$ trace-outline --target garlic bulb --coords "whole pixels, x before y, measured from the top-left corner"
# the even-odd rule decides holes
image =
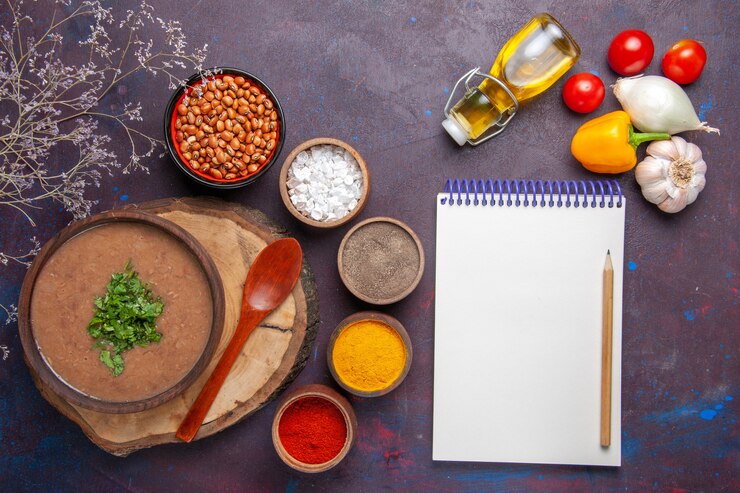
[[[651,143],[646,149],[647,155],[645,159],[636,166],[635,173],[636,179],[640,186],[644,197],[650,202],[658,205],[661,210],[668,213],[678,212],[695,201],[698,195],[703,189],[706,183],[705,176],[707,167],[702,157],[701,149],[694,144],[686,142],[683,138],[675,136],[669,140],[657,141]]]

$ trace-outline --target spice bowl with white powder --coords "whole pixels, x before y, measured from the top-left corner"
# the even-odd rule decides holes
[[[281,197],[288,211],[302,223],[319,228],[334,228],[347,223],[357,216],[366,204],[370,188],[370,176],[365,161],[355,149],[341,140],[332,138],[315,138],[300,144],[287,157],[281,170],[279,181]]]

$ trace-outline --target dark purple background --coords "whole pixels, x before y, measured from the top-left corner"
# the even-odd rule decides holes
[[[360,219],[386,214],[408,223],[421,237],[428,260],[422,283],[407,299],[383,309],[404,322],[414,345],[414,362],[407,380],[390,395],[370,400],[352,399],[359,420],[359,439],[346,461],[330,472],[313,476],[298,474],[282,464],[273,450],[269,432],[275,403],[222,433],[196,443],[161,446],[121,459],[101,451],[38,394],[23,360],[15,323],[0,327],[0,343],[10,347],[9,359],[0,362],[0,490],[273,491],[375,491],[383,489],[462,491],[554,491],[625,490],[738,491],[738,293],[736,172],[737,44],[738,7],[735,2],[574,2],[566,1],[434,2],[419,7],[416,2],[341,1],[173,2],[155,1],[158,15],[181,20],[195,45],[210,44],[207,64],[241,67],[260,76],[277,94],[286,112],[287,139],[283,157],[300,142],[319,135],[340,138],[355,146],[369,163],[373,191]],[[667,47],[682,38],[704,41],[710,59],[700,80],[686,89],[702,119],[722,129],[722,136],[688,133],[683,136],[701,147],[708,166],[708,184],[694,205],[677,215],[666,215],[642,199],[632,171],[618,177],[628,199],[625,257],[622,421],[623,465],[620,469],[497,464],[433,463],[431,458],[435,219],[434,197],[447,177],[577,179],[594,178],[569,155],[569,138],[587,118],[570,112],[559,100],[563,80],[523,109],[505,133],[483,146],[458,148],[440,127],[444,103],[457,78],[472,66],[489,66],[503,43],[535,13],[546,10],[555,15],[581,44],[583,55],[571,73],[593,70],[609,85],[617,78],[605,62],[609,40],[622,29],[642,28],[653,37],[657,54],[647,73],[660,74],[659,61]],[[219,196],[261,210],[293,230],[315,272],[321,299],[321,325],[313,356],[294,384],[321,383],[333,385],[324,356],[330,331],[346,315],[369,306],[353,298],[342,285],[336,269],[336,250],[343,235],[354,223],[326,232],[303,227],[287,213],[279,198],[277,165],[257,185]],[[99,200],[95,212],[158,198],[215,193],[188,183],[168,157],[149,159],[152,175],[114,173],[88,195]],[[21,252],[32,235],[45,242],[71,220],[56,204],[47,204],[44,212],[35,212],[36,229],[9,208],[0,209],[0,251]],[[159,136],[163,109],[170,94],[163,79],[139,74],[128,81],[124,97],[105,102],[145,101],[143,130]],[[0,304],[16,303],[25,268],[1,267]],[[610,93],[596,116],[619,107]],[[72,44],[81,32],[70,32],[66,40]],[[7,23],[6,6],[1,7],[0,20]]]

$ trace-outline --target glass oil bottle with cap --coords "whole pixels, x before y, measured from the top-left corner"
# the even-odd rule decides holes
[[[519,104],[543,92],[553,84],[574,65],[580,55],[580,47],[560,23],[549,14],[543,13],[535,16],[504,45],[488,74],[480,72],[479,67],[469,71],[456,83],[445,108],[446,118],[441,125],[461,147],[467,142],[473,145],[477,145],[500,133],[519,109]],[[450,109],[450,104],[461,82],[465,84],[466,91],[461,99]],[[484,79],[478,87],[471,87],[470,82],[476,77]]]

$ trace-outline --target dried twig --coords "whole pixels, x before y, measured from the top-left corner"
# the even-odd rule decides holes
[[[4,10],[9,11],[10,25],[0,26],[0,113],[0,122],[0,205],[16,209],[34,226],[32,212],[51,200],[59,203],[76,219],[88,216],[95,201],[85,196],[86,186],[98,186],[101,175],[119,167],[123,173],[148,170],[142,159],[153,154],[161,142],[135,128],[135,123],[141,121],[141,103],[125,105],[118,113],[108,113],[99,106],[100,101],[124,80],[139,71],[166,75],[171,89],[182,83],[175,71],[191,67],[199,71],[205,58],[206,46],[186,53],[187,42],[178,22],[164,20],[155,16],[152,6],[143,1],[135,10],[127,10],[122,20],[115,19],[111,8],[104,8],[98,0],[87,0],[74,7],[71,1],[57,1],[45,32],[37,38],[33,36],[34,20],[24,13],[22,0],[0,0]],[[60,61],[59,52],[63,42],[62,30],[69,22],[89,21],[89,35],[78,44],[88,60],[78,66]],[[123,165],[109,147],[112,137],[99,132],[98,123],[101,119],[116,122],[127,138],[129,153]],[[55,151],[77,149],[77,160],[61,170],[50,170],[47,163]],[[7,265],[9,259],[24,263],[35,251],[26,255],[0,254],[0,262]],[[158,28],[164,39],[158,43],[143,36],[143,32]],[[127,41],[117,48],[112,41],[112,34]]]
[[[23,0],[0,0],[0,9],[7,25],[0,25],[0,206],[17,210],[34,226],[33,211],[57,202],[76,219],[89,215],[96,201],[84,195],[88,185],[99,186],[102,174],[119,168],[124,173],[149,170],[141,159],[152,155],[162,142],[135,128],[141,120],[141,103],[127,104],[119,112],[107,112],[100,104],[102,99],[131,75],[143,71],[156,75],[165,74],[172,89],[183,83],[176,72],[182,69],[201,71],[207,46],[186,52],[187,43],[178,21],[164,20],[154,15],[154,9],[144,1],[133,10],[127,10],[121,19],[116,19],[112,8],[104,8],[98,0],[71,1],[57,0],[45,29],[41,36],[32,18],[24,13]],[[89,35],[77,44],[87,60],[77,66],[60,60],[64,28],[74,21],[76,30],[86,20],[89,26]],[[99,121],[113,121],[127,138],[128,154],[122,161],[110,150],[111,136],[99,132]],[[15,263],[28,266],[39,250],[39,243],[34,236],[26,254],[3,254],[4,245],[0,244],[0,267]],[[77,158],[61,169],[51,169],[49,163],[54,155],[61,152]],[[8,324],[17,320],[17,306],[0,304]],[[156,42],[142,35],[153,30],[160,31],[162,40]],[[0,345],[4,360],[10,352],[6,345]],[[127,40],[117,46],[111,38]]]

